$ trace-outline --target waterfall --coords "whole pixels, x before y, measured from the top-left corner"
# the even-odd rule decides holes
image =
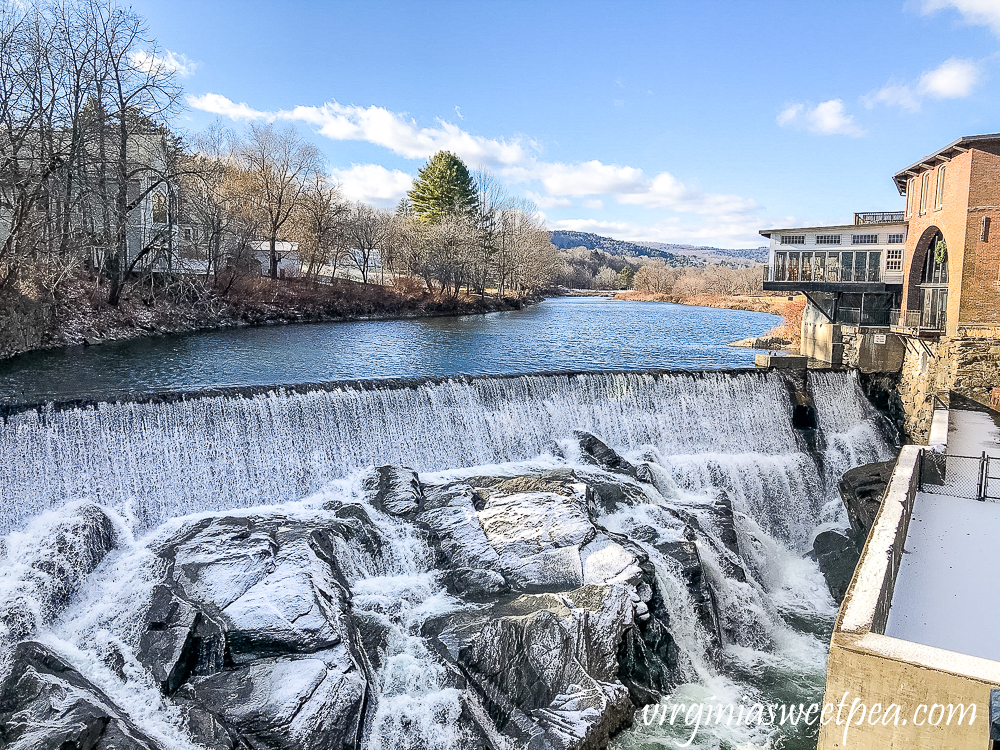
[[[87,408],[30,410],[7,418],[0,432],[0,464],[10,468],[0,486],[0,532],[16,528],[29,514],[73,500],[89,500],[115,509],[141,528],[149,528],[171,517],[195,512],[293,501],[367,465],[397,463],[422,471],[519,461],[555,450],[555,441],[579,429],[605,436],[623,449],[652,448],[664,455],[700,453],[785,455],[797,451],[786,388],[781,376],[754,374],[658,375],[638,373],[606,373],[460,380],[390,388],[318,390],[302,394],[275,393],[244,398],[210,397],[171,403],[106,403]]]
[[[417,748],[463,750],[476,746],[460,716],[469,709],[462,689],[420,632],[424,622],[469,606],[445,591],[426,535],[409,521],[388,515],[369,503],[356,481],[366,467],[394,463],[413,467],[427,485],[479,474],[523,475],[545,465],[571,468],[584,480],[607,481],[608,475],[582,458],[572,436],[579,429],[598,435],[628,460],[649,470],[644,482],[615,478],[632,486],[633,505],[595,512],[594,522],[641,545],[649,556],[681,657],[678,700],[771,699],[789,684],[821,689],[826,638],[792,623],[831,623],[835,610],[816,564],[805,557],[817,526],[843,521],[835,482],[848,467],[889,458],[893,453],[854,377],[847,373],[811,374],[808,382],[817,413],[816,435],[806,441],[794,430],[789,385],[779,373],[703,374],[606,373],[482,378],[233,397],[210,396],[169,403],[127,403],[25,411],[8,417],[0,430],[0,460],[7,470],[0,486],[0,573],[10,573],[10,589],[23,598],[35,597],[30,557],[63,511],[95,502],[114,515],[119,545],[93,573],[80,572],[81,587],[62,614],[34,605],[40,640],[64,656],[105,692],[148,734],[173,747],[191,747],[176,711],[138,663],[135,611],[153,588],[156,546],[186,524],[222,511],[267,519],[269,514],[332,523],[331,506],[360,505],[381,540],[377,556],[363,545],[341,540],[336,557],[349,586],[353,616],[375,622],[386,638],[374,671],[374,709],[368,719],[366,750]],[[723,638],[705,628],[676,558],[668,554],[694,523],[698,528],[698,555],[712,590]],[[637,748],[688,737],[638,725],[615,740],[618,748]],[[756,728],[707,736],[704,742],[766,748],[774,732]],[[107,666],[111,654],[123,654],[125,680]],[[719,507],[729,508],[729,530],[719,516]]]

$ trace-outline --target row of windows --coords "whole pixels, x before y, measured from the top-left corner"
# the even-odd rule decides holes
[[[930,185],[931,175],[934,170],[927,170],[920,177],[919,202],[919,215],[927,214],[928,204],[931,199],[931,190]],[[934,208],[940,210],[943,206],[943,202],[946,170],[944,165],[937,167],[934,194]],[[907,185],[907,194],[906,215],[911,216],[914,211],[914,204],[918,197],[915,188],[915,178],[910,178]]]
[[[851,245],[879,244],[879,236],[875,234],[853,234],[851,238]],[[826,235],[816,235],[816,245],[843,245],[841,234],[828,234]],[[806,239],[805,235],[780,235],[780,245],[804,245]],[[906,235],[899,233],[895,234],[889,234],[887,244],[904,244]]]
[[[848,282],[879,282],[881,278],[881,255],[880,251],[862,252],[776,252],[774,258],[773,281]],[[888,252],[900,252],[899,264],[901,269],[901,250]]]

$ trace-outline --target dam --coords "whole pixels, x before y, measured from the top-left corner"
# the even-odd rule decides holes
[[[683,736],[683,728],[644,726],[633,712],[666,696],[765,703],[787,698],[788,686],[819,699],[835,605],[810,551],[816,531],[847,525],[835,484],[847,469],[894,456],[894,431],[867,401],[852,373],[696,372],[639,371],[535,374],[342,383],[8,408],[0,435],[0,464],[9,467],[0,486],[5,614],[0,660],[8,691],[16,674],[32,674],[53,684],[68,678],[115,730],[156,747],[221,747],[247,740],[293,749],[355,743],[366,748],[597,747],[642,748]],[[708,728],[698,742],[815,747],[815,727],[761,725]],[[252,696],[219,702],[236,682],[253,686]],[[34,704],[20,709],[54,727],[61,721]],[[565,658],[549,646],[553,631],[578,656]],[[793,416],[803,397],[813,406],[808,425]],[[41,739],[26,729],[21,747]]]

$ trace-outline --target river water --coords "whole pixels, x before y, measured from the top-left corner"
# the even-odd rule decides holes
[[[753,366],[753,350],[725,346],[730,342],[765,333],[781,321],[777,316],[761,313],[646,302],[613,301],[601,298],[553,298],[522,310],[481,315],[234,329],[193,334],[140,339],[26,354],[0,364],[0,403],[28,403],[82,398],[104,400],[152,392],[197,390],[216,387],[290,384],[373,378],[525,373],[564,370],[714,369]]]
[[[754,351],[724,346],[729,341],[762,334],[777,324],[774,315],[594,299],[556,299],[516,312],[470,317],[235,330],[71,349],[16,358],[0,372],[1,397],[9,403],[83,397],[106,402],[141,392],[410,376],[486,375],[479,378],[307,389],[302,392],[197,398],[175,403],[108,403],[64,410],[32,409],[7,417],[0,434],[0,551],[0,581],[19,564],[19,550],[49,536],[43,526],[70,503],[98,502],[135,536],[121,555],[145,559],[147,540],[178,515],[286,507],[336,493],[369,465],[395,462],[413,467],[428,479],[449,474],[528,473],[543,465],[593,471],[559,448],[580,429],[599,435],[631,461],[648,465],[654,479],[640,504],[600,517],[604,528],[640,541],[654,565],[660,590],[668,593],[672,634],[680,646],[683,681],[670,700],[713,704],[811,702],[822,696],[827,644],[836,608],[809,553],[816,528],[846,525],[835,483],[848,467],[892,457],[875,415],[851,373],[810,373],[808,380],[816,401],[818,441],[811,449],[795,433],[788,389],[778,373],[608,373],[600,370],[681,369],[704,370],[750,366]],[[39,636],[114,696],[133,720],[171,746],[187,747],[186,730],[168,711],[148,710],[160,698],[97,668],[95,633],[110,633],[128,654],[135,623],[124,622],[117,601],[141,584],[143,565],[117,564],[113,555],[67,612],[54,614]],[[713,650],[675,565],[656,545],[669,537],[671,508],[697,512],[723,497],[732,505],[746,580],[719,575],[714,584],[727,635],[721,649]],[[708,727],[691,743],[688,727],[644,726],[638,716],[635,727],[614,739],[614,750],[655,750],[674,746],[803,750],[815,747],[814,727]],[[391,570],[360,572],[352,582],[359,608],[393,582],[392,596],[428,614],[423,602],[443,597],[443,586],[419,555]],[[417,694],[395,694],[385,679],[378,700],[390,708],[405,700],[416,716],[436,716],[433,707],[458,706],[453,688],[434,683]],[[435,658],[413,628],[401,632],[398,655],[414,678],[434,674]],[[420,536],[388,519],[386,535],[403,550]],[[438,740],[411,745],[437,750],[472,750],[445,731]],[[402,747],[393,727],[366,743],[366,750]],[[559,369],[596,371],[588,374],[530,375]],[[708,570],[721,570],[706,546]]]

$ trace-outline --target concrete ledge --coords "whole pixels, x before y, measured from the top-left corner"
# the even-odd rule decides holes
[[[949,425],[950,411],[945,409],[936,409],[933,414],[933,418],[928,439],[928,446],[937,453],[944,453],[947,448]]]
[[[808,358],[804,356],[789,355],[785,356],[762,354],[757,354],[755,357],[755,364],[758,368],[781,369],[807,369]]]

